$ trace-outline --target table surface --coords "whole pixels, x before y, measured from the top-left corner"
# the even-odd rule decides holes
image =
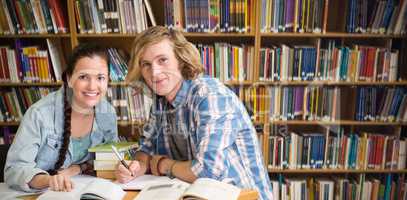
[[[257,200],[258,198],[258,192],[253,190],[242,190],[239,196],[238,200]],[[123,200],[132,200],[136,197],[139,192],[140,191],[126,191],[126,194]],[[25,200],[36,200],[38,196],[39,195],[30,195],[32,196],[26,196],[22,198]]]

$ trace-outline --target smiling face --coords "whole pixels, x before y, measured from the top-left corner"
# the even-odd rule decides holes
[[[72,75],[69,79],[69,83],[73,90],[73,103],[78,106],[84,109],[88,109],[93,107],[97,104],[106,93],[108,81],[108,65],[106,60],[98,56],[94,56],[90,57],[85,57],[81,58],[76,62],[74,70]]]
[[[172,102],[181,86],[183,79],[181,72],[179,68],[179,63],[174,53],[173,48],[171,42],[167,38],[159,42],[146,47],[145,50],[141,56],[140,59],[141,74],[147,84],[157,95],[166,97],[167,101]]]

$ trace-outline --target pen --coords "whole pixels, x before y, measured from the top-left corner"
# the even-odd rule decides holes
[[[131,176],[133,176],[133,172],[130,170],[129,166],[120,155],[118,151],[115,146],[111,145],[112,150],[119,160],[124,167],[125,167],[131,172]]]

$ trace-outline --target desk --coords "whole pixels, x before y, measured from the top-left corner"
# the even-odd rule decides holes
[[[239,196],[238,200],[256,200],[258,199],[258,195],[257,191],[251,190],[242,190]],[[136,197],[139,192],[137,191],[128,191],[123,199],[124,200],[132,200]],[[31,195],[33,196],[28,196],[22,198],[25,200],[37,200],[35,199],[39,196],[37,195]]]
[[[258,195],[257,191],[251,190],[242,190],[239,196],[238,200],[256,200],[258,199]],[[132,200],[137,196],[138,192],[139,191],[127,191],[127,193],[123,199],[124,200]]]

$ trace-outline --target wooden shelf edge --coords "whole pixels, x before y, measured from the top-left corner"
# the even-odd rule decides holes
[[[10,87],[27,86],[61,86],[62,84],[62,82],[44,82],[32,83],[18,82],[20,83],[6,82],[2,82],[1,84],[0,82],[0,87]]]
[[[268,123],[279,125],[286,125],[284,124],[291,125],[341,125],[346,125],[367,126],[395,126],[399,125],[402,126],[407,125],[407,123],[403,122],[391,122],[371,121],[364,121],[346,120],[326,121],[318,121],[314,120],[310,121],[306,120],[272,120]]]
[[[407,81],[389,82],[342,82],[320,81],[237,81],[229,80],[231,81],[226,81],[222,82],[226,85],[235,86],[243,85],[264,86],[274,85],[289,86],[315,85],[339,86],[407,86]],[[4,87],[27,86],[61,86],[63,82],[45,82],[31,83],[19,82],[15,83],[11,82],[0,82],[0,87]],[[130,84],[124,81],[109,82],[109,85],[113,86],[117,85],[122,86],[126,86]]]
[[[316,173],[364,173],[407,173],[407,169],[400,170],[382,169],[377,170],[371,169],[364,170],[350,169],[284,169],[286,170],[280,169],[271,169],[269,166],[268,171],[270,173],[275,173],[294,174],[300,174],[305,173],[303,174]]]
[[[144,125],[144,122],[142,121],[137,121],[133,122],[127,121],[117,121],[118,126],[140,126]]]
[[[71,36],[71,34],[69,33],[64,33],[62,34],[29,34],[9,35],[0,35],[0,38],[70,38]]]
[[[30,87],[31,86],[52,86],[57,87],[62,86],[63,82],[46,82],[30,83],[18,82],[20,83],[6,82],[0,82],[0,87],[17,87],[26,86]],[[123,81],[124,82],[109,82],[109,85],[112,86],[125,86],[129,85],[129,84]]]
[[[19,122],[0,122],[0,127],[3,126],[17,126],[21,123]]]
[[[108,37],[113,38],[117,38],[115,37],[121,38],[125,37],[126,38],[133,38],[137,37],[138,34],[136,33],[127,34],[121,33],[103,33],[99,34],[95,33],[91,33],[89,34],[77,34],[77,37],[80,38],[104,38]]]
[[[312,121],[292,120],[289,120],[285,121],[273,121],[267,122],[274,125],[323,125],[327,126],[332,125],[338,125],[345,126],[349,125],[360,126],[407,126],[407,123],[395,122],[362,122],[358,121],[346,120],[327,122]],[[140,126],[144,124],[146,122],[140,121],[133,122],[127,121],[118,121],[118,126]],[[12,121],[14,122],[0,122],[0,126],[18,126],[20,122],[16,122]],[[265,125],[266,123],[258,121],[253,121],[253,125]]]
[[[269,33],[260,33],[260,36],[265,38],[272,37],[311,37],[320,38],[336,38],[334,37],[341,38],[381,38],[385,39],[398,38],[405,38],[407,35],[397,35],[379,34],[375,34],[363,33],[365,34],[357,33],[336,32],[316,33],[286,33],[282,32],[278,33],[271,33],[267,32]]]
[[[207,38],[214,37],[255,37],[255,33],[217,33],[219,32],[213,33],[207,33],[189,32],[183,32],[183,35],[186,37],[191,37],[189,38],[196,37],[209,37]]]
[[[338,86],[394,86],[407,86],[407,81],[387,82],[343,82],[323,81],[255,81],[257,82],[253,82],[253,84],[260,85],[319,85]]]

